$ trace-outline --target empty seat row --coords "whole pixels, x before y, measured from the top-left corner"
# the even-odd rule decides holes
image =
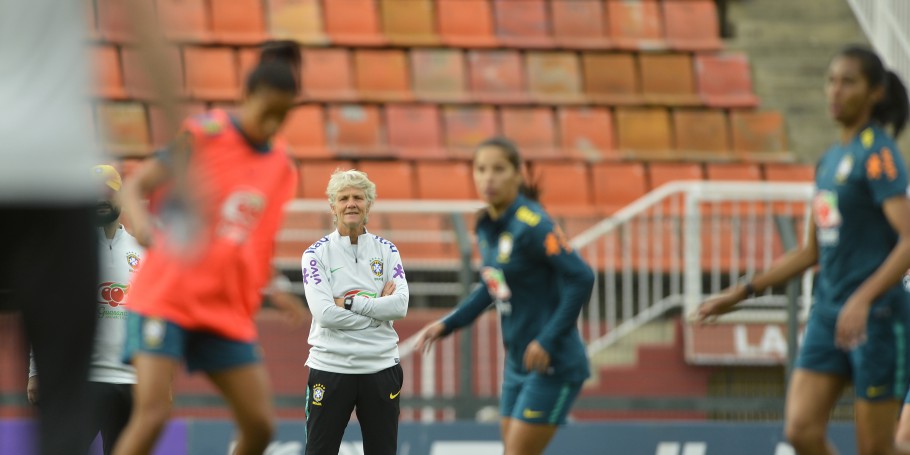
[[[457,103],[472,102],[506,104],[597,104],[620,105],[639,104],[679,106],[756,107],[747,57],[740,53],[688,55],[684,53],[650,54],[584,52],[521,52],[510,50],[477,50],[465,52],[451,49],[367,50],[350,51],[340,48],[313,49],[303,51],[305,64],[301,76],[304,97],[311,100],[328,101],[418,101]],[[202,100],[237,100],[240,96],[243,77],[256,63],[258,54],[254,47],[237,52],[233,48],[186,46],[181,49],[171,48],[172,70],[182,74],[187,96]],[[119,48],[109,45],[97,45],[92,47],[96,64],[96,95],[108,98],[147,98],[150,91],[135,51],[128,47]]]
[[[582,48],[715,50],[721,47],[716,6],[713,0],[520,0],[154,0],[161,29],[167,38],[187,42],[211,42],[231,44],[254,44],[269,38],[294,39],[307,44],[353,46],[400,46],[443,45],[457,47]],[[112,42],[129,42],[133,38],[126,8],[121,0],[86,0],[91,34]],[[97,4],[97,15],[91,7]]]
[[[294,154],[301,158],[357,157],[421,159],[469,159],[477,144],[489,137],[501,135],[514,140],[528,159],[566,159],[590,162],[627,159],[711,161],[790,161],[782,116],[777,111],[762,111],[643,108],[638,107],[600,108],[578,108],[476,107],[403,104],[375,105],[343,104],[321,105],[307,104],[296,107],[289,115],[282,132],[289,142]],[[98,104],[96,111],[103,144],[118,154],[134,154],[143,148],[162,145],[170,139],[163,130],[161,113],[134,102],[106,102]],[[192,114],[204,111],[202,104],[190,104],[186,113]]]

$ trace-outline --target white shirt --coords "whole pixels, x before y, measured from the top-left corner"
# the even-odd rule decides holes
[[[311,347],[306,365],[317,370],[349,374],[366,374],[381,371],[399,363],[398,336],[392,321],[404,318],[407,312],[409,292],[400,255],[394,244],[378,236],[367,233],[359,236],[356,245],[352,245],[350,237],[340,235],[337,230],[308,247],[301,258],[306,297],[313,319],[308,341]],[[350,311],[335,305],[334,299],[355,294]],[[384,286],[391,280],[396,286],[393,295],[380,297]]]
[[[97,199],[99,192],[90,175],[91,167],[102,162],[102,156],[93,138],[92,113],[89,95],[89,59],[85,44],[86,32],[84,2],[68,0],[0,0],[0,142],[0,203],[91,202]]]
[[[107,239],[103,229],[99,229],[99,283],[96,296],[97,326],[89,376],[89,381],[119,384],[136,384],[135,371],[130,365],[123,363],[122,357],[126,338],[127,301],[129,286],[134,274],[141,266],[144,250],[133,237],[121,225],[112,239]],[[29,377],[38,375],[34,361],[31,361]]]

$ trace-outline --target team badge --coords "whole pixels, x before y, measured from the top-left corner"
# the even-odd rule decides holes
[[[513,236],[507,232],[502,234],[499,238],[498,247],[498,262],[503,263],[508,262],[513,248]]]
[[[861,142],[863,146],[867,149],[871,148],[873,144],[875,139],[873,130],[870,128],[866,128],[861,134]]]
[[[315,384],[313,387],[312,398],[313,396],[312,405],[322,406],[322,401],[324,397],[325,393],[325,386],[321,384]]]
[[[135,271],[139,268],[140,264],[140,258],[137,253],[133,252],[128,252],[126,255],[126,259],[131,271]]]
[[[147,319],[144,324],[143,329],[144,342],[146,347],[153,348],[160,346],[164,338],[165,332],[165,322],[160,319]]]
[[[371,270],[374,276],[378,278],[382,278],[384,271],[384,266],[382,261],[378,258],[374,258],[370,263]]]
[[[835,178],[838,183],[842,183],[846,181],[851,172],[853,168],[854,161],[852,155],[847,155],[842,159],[838,165],[836,173]]]

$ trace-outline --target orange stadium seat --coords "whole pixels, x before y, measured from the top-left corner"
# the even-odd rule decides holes
[[[606,36],[604,9],[601,0],[553,0],[550,4],[554,39],[560,47],[571,48],[589,48],[602,49],[609,46],[609,41]]]
[[[598,53],[582,53],[582,62],[585,93],[590,98],[599,103],[615,105],[642,104],[643,100],[638,72],[638,67],[634,54],[630,53],[618,53],[614,54]]]
[[[176,131],[169,132],[166,130],[164,114],[159,108],[153,106],[149,106],[149,113],[151,140],[154,147],[161,147],[171,142],[174,138]],[[181,106],[180,114],[182,118],[177,121],[206,112],[206,106],[202,103],[189,103]]]
[[[324,110],[319,105],[303,105],[294,109],[289,113],[282,129],[282,135],[287,139],[292,155],[301,158],[331,158],[332,154],[326,146]]]
[[[204,0],[157,0],[156,5],[160,25],[166,38],[177,41],[186,42],[199,42],[208,41],[212,38],[209,29],[209,11]]]
[[[678,106],[696,105],[701,103],[701,99],[696,95],[692,61],[689,55],[680,53],[671,54],[644,54],[639,57],[642,79],[642,89],[645,102],[651,104],[658,104]]]
[[[758,98],[754,95],[753,90],[748,59],[746,55],[741,53],[729,53],[725,54],[697,54],[695,60],[695,67],[698,83],[698,91],[705,104],[714,107],[754,107],[758,105]]]
[[[592,166],[593,197],[595,205],[607,214],[611,214],[624,207],[647,193],[647,179],[644,165],[639,162],[627,162],[623,163],[599,163]]]
[[[784,129],[784,121],[782,115],[776,111],[731,111],[731,124],[733,151],[744,157],[759,160],[777,160],[786,159],[791,156],[786,152],[787,144]]]
[[[555,139],[556,135],[554,120],[552,111],[548,108],[503,107],[500,111],[500,120],[504,136],[514,141],[521,151],[524,158],[529,160],[546,159],[556,159],[564,157],[556,145]]]
[[[329,117],[327,127],[327,143],[334,149],[336,155],[345,156],[388,156],[388,151],[383,144],[379,110],[378,106],[360,105],[334,105],[329,107]]]
[[[449,102],[465,101],[467,99],[464,56],[461,51],[453,49],[413,49],[410,53],[415,96],[422,101]]]
[[[524,87],[524,73],[520,54],[516,51],[496,50],[494,51],[470,51],[468,57],[472,95],[480,102],[489,103],[519,103],[528,101],[528,97]]]
[[[670,158],[672,147],[669,113],[663,108],[617,108],[616,112],[617,126],[617,146],[620,151],[629,156],[643,158]]]
[[[387,133],[389,146],[399,158],[420,160],[425,159],[443,159],[448,158],[442,145],[441,122],[437,106],[433,105],[413,105],[391,104],[386,106]]]
[[[436,0],[437,21],[442,42],[448,46],[459,47],[497,47],[498,42],[493,33],[493,17],[490,3],[486,0]]]
[[[96,0],[98,21],[99,34],[104,40],[119,43],[123,43],[135,41],[135,37],[131,27],[127,8],[123,0]]]
[[[573,162],[569,163],[565,162],[558,163],[552,162],[535,162],[532,166],[532,180],[539,182],[541,193],[541,202],[552,215],[564,215],[591,214],[593,199],[591,193],[590,178],[587,167],[584,163]]]
[[[543,0],[493,0],[494,10],[494,19],[496,34],[503,45],[521,48],[544,48],[553,47],[554,43],[549,33],[547,7],[547,3]]]
[[[560,130],[560,135],[565,156],[588,161],[595,162],[605,159],[617,159],[619,156],[613,144],[614,137],[612,119],[612,115],[608,109],[598,107],[594,108],[560,108],[558,114]]]
[[[322,49],[308,48],[303,51],[302,88],[307,97],[312,99],[332,101],[348,101],[356,98],[356,93],[354,89],[352,64],[349,52],[341,48],[326,48]]]
[[[413,99],[409,77],[409,67],[405,51],[399,50],[358,50],[354,51],[355,85],[361,99],[372,101],[404,101]]]
[[[380,5],[383,33],[391,44],[413,46],[438,44],[440,40],[435,31],[435,18],[432,0],[382,0]]]
[[[679,181],[704,180],[704,174],[700,164],[692,163],[651,163],[649,166],[649,185],[650,190],[656,189],[665,184],[675,181]]]
[[[814,182],[814,177],[815,167],[811,165],[801,164],[765,164],[765,176],[768,181],[789,182]]]
[[[116,47],[108,45],[96,45],[91,47],[95,87],[94,91],[96,96],[104,98],[126,98],[126,93],[122,72],[121,60]]]
[[[143,99],[143,100],[152,98],[155,92],[144,66],[137,51],[124,47],[122,49],[121,58],[123,65],[124,84],[128,95],[132,98]],[[182,61],[179,48],[168,46],[165,51],[168,60],[169,68],[176,83],[183,85],[184,80],[183,75]]]
[[[214,39],[222,43],[241,44],[257,44],[265,40],[265,22],[262,0],[209,0],[211,8],[212,31]]]
[[[495,112],[492,107],[486,106],[482,107],[443,107],[443,122],[445,133],[445,145],[451,157],[469,160],[473,159],[473,153],[476,146],[481,142],[498,134]]]
[[[662,49],[667,46],[664,40],[660,9],[658,1],[644,1],[605,1],[608,30],[612,42],[617,48],[632,50],[647,50]]]
[[[146,154],[150,148],[150,142],[146,112],[144,106],[139,103],[133,102],[129,103],[99,103],[97,107],[97,117],[103,145],[107,150],[118,156],[133,156]]]
[[[267,4],[269,33],[274,39],[291,39],[303,44],[326,44],[328,39],[324,32],[322,10],[320,0],[268,0]]]
[[[239,61],[239,72],[241,83],[246,82],[246,77],[256,66],[259,60],[260,54],[260,50],[257,48],[240,48],[238,53]]]
[[[240,94],[240,85],[234,51],[228,48],[183,47],[186,79],[185,83],[188,94],[195,99],[224,101],[238,99]]]
[[[732,154],[727,117],[722,110],[677,110],[672,113],[675,142],[675,148],[680,157],[686,159],[710,159],[729,158]]]
[[[528,86],[532,97],[536,102],[544,104],[557,103],[578,103],[583,102],[579,62],[575,54],[570,52],[527,52],[526,57],[526,66]]]
[[[406,161],[363,161],[357,167],[357,169],[367,173],[369,179],[376,184],[377,190],[378,198],[382,200],[391,200],[402,199],[407,200],[416,198],[414,171],[410,163]]]
[[[707,166],[707,180],[726,181],[758,181],[762,180],[760,167],[756,164],[744,163],[709,163]]]
[[[312,160],[304,160],[299,168],[299,175],[300,189],[297,196],[304,199],[315,199],[326,200],[326,189],[330,176],[336,169],[347,170],[354,168],[354,163],[346,160],[328,160],[324,161]]]
[[[720,39],[719,27],[716,6],[713,0],[688,0],[686,1],[665,1],[661,2],[664,14],[667,43],[674,49],[692,51],[719,50],[722,46]]]
[[[422,199],[457,200],[472,200],[477,198],[473,184],[472,170],[470,163],[464,161],[452,162],[439,161],[437,162],[417,161],[415,165],[418,197]]]
[[[330,39],[334,44],[352,46],[377,46],[387,43],[380,30],[377,3],[373,0],[333,0],[331,1],[323,2],[325,18],[325,27]]]

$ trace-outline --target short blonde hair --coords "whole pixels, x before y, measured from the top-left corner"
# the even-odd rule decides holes
[[[341,191],[348,188],[354,188],[364,191],[368,205],[372,205],[376,197],[376,186],[373,182],[369,180],[366,173],[353,169],[345,170],[337,169],[331,176],[328,183],[326,191],[330,205],[334,207],[337,194]]]

